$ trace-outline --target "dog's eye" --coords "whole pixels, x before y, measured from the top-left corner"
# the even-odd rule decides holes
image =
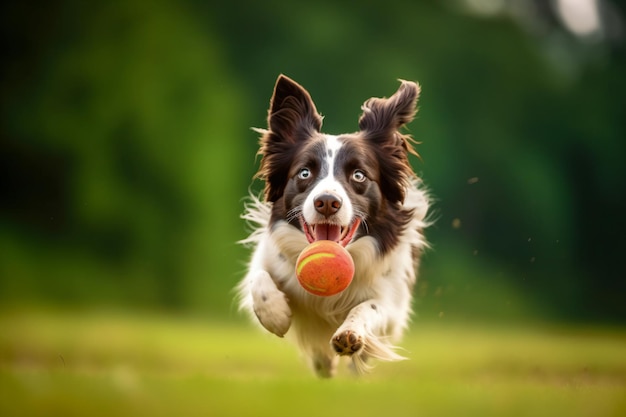
[[[311,171],[307,168],[303,168],[299,170],[298,177],[301,179],[306,179],[310,178],[311,174]]]
[[[352,179],[357,182],[361,182],[365,181],[366,177],[365,173],[363,171],[359,170],[355,170],[352,175]]]

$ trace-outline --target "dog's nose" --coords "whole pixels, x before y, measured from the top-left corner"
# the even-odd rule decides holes
[[[323,193],[316,197],[314,201],[314,205],[317,212],[327,217],[328,217],[336,213],[341,208],[342,204],[341,199],[337,196],[333,194],[329,193]]]

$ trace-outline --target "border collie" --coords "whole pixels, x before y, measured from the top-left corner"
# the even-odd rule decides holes
[[[417,83],[402,80],[398,91],[389,98],[372,98],[364,102],[356,133],[333,135],[321,133],[322,120],[308,92],[301,85],[281,74],[275,86],[268,113],[268,129],[255,129],[260,135],[260,167],[256,176],[265,181],[264,198],[251,197],[242,216],[253,228],[251,235],[242,242],[254,248],[247,274],[237,288],[241,309],[248,311],[270,332],[280,337],[286,334],[294,337],[316,373],[322,377],[333,377],[340,356],[351,357],[354,370],[360,373],[369,369],[368,358],[391,361],[403,359],[394,346],[406,328],[411,314],[412,295],[420,254],[427,244],[423,235],[429,203],[420,181],[409,165],[408,153],[416,154],[412,138],[398,130],[413,119],[420,90]],[[295,263],[300,252],[310,243],[321,239],[336,241],[345,247],[354,260],[355,274],[350,286],[339,294],[323,297],[310,294],[300,286],[295,275]]]

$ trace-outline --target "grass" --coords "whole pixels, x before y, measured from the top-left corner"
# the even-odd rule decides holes
[[[86,313],[5,313],[0,314],[0,415],[5,416],[314,416],[505,416],[611,416],[626,415],[626,330],[612,329],[525,326],[513,328],[437,323],[415,323],[403,344],[408,361],[393,363],[379,363],[371,374],[357,379],[344,367],[335,380],[318,380],[310,372],[291,344],[246,325],[157,316]]]

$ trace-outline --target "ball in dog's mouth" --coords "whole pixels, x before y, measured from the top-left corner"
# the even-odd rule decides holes
[[[344,226],[339,224],[329,223],[322,223],[310,224],[305,221],[304,218],[300,217],[300,221],[304,232],[309,243],[321,240],[329,240],[337,243],[345,247],[351,242],[362,220],[357,216],[350,225]]]
[[[326,240],[318,240],[307,246],[300,254],[296,262],[296,267],[295,271],[297,279],[303,288],[310,293],[319,296],[331,296],[339,293],[345,290],[350,284],[354,275],[354,263],[352,257],[344,247],[334,241]]]

